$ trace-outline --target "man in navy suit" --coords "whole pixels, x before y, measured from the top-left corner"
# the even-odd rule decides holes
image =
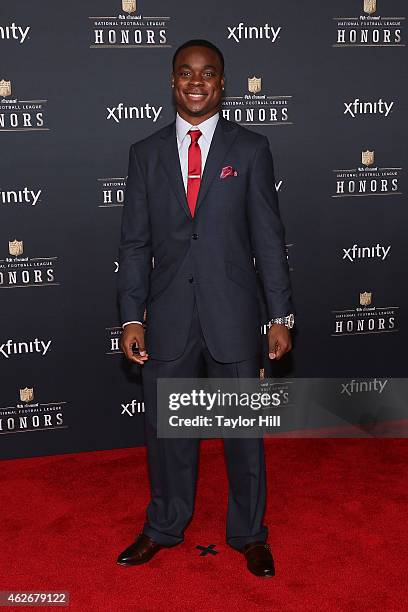
[[[177,114],[174,122],[131,146],[121,234],[118,287],[123,329],[121,348],[129,360],[142,366],[145,413],[145,431],[151,486],[151,499],[142,533],[117,559],[121,565],[134,565],[149,561],[161,548],[173,546],[183,541],[183,532],[193,513],[199,439],[157,439],[156,392],[158,378],[191,378],[205,376],[218,378],[259,377],[262,317],[257,278],[261,280],[263,301],[267,309],[269,358],[279,359],[291,349],[290,328],[294,325],[289,274],[275,184],[273,162],[267,138],[223,118],[220,113],[222,92],[224,88],[224,60],[221,51],[207,40],[191,40],[178,48],[173,59],[172,85]],[[263,439],[224,439],[229,485],[226,537],[228,544],[245,555],[248,569],[257,576],[274,576],[273,559],[267,541],[267,528],[263,523],[266,494]]]

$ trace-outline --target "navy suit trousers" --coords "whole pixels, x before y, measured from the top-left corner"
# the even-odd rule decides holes
[[[239,362],[223,363],[215,360],[208,350],[201,327],[195,302],[186,346],[182,355],[177,359],[166,361],[149,358],[142,367],[145,413],[145,431],[151,491],[151,499],[147,509],[147,516],[143,532],[157,542],[164,546],[172,546],[183,541],[184,531],[193,514],[200,439],[177,438],[173,439],[157,438],[156,422],[157,378],[172,378],[209,377],[214,378],[259,377],[260,356]],[[248,543],[254,541],[266,541],[268,531],[263,522],[266,498],[266,478],[263,439],[251,439],[232,438],[223,440],[229,485],[226,536],[227,544],[238,550]]]

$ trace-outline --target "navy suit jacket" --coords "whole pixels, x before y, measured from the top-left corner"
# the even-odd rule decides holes
[[[208,348],[215,359],[222,362],[233,362],[251,358],[260,352],[261,344],[261,324],[267,320],[293,312],[289,271],[275,185],[273,162],[267,138],[220,116],[214,133],[203,174],[194,217],[190,215],[182,177],[177,146],[175,121],[130,147],[128,175],[123,213],[119,257],[118,291],[122,321],[142,320],[146,311],[146,347],[151,359],[172,360],[181,356],[186,344],[193,310],[195,294],[202,329]],[[232,166],[238,175],[221,179],[220,174],[224,166]]]

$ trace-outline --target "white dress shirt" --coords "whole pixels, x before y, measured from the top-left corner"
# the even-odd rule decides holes
[[[183,179],[185,191],[187,191],[188,157],[188,150],[191,143],[191,138],[188,134],[188,130],[200,130],[202,134],[198,141],[201,150],[202,168],[203,173],[210,146],[219,117],[219,112],[197,125],[191,125],[177,113],[176,118],[176,128],[177,140],[180,163]]]
[[[219,112],[218,112],[197,125],[193,125],[184,120],[177,112],[176,117],[176,133],[179,157],[185,191],[187,192],[188,158],[188,150],[191,143],[191,138],[188,134],[189,130],[200,130],[202,134],[198,141],[201,150],[202,168],[203,173],[210,146],[219,117]],[[123,324],[122,328],[131,323],[137,323],[142,324],[142,321],[128,321]]]

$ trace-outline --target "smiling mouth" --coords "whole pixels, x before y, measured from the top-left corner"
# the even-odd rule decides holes
[[[187,97],[192,100],[197,100],[195,101],[201,100],[208,95],[204,93],[190,92],[185,92],[186,97]]]

